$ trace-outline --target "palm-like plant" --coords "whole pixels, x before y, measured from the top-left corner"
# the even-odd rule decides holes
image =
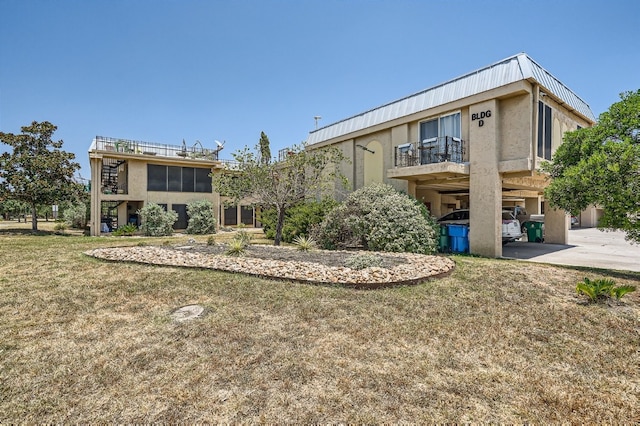
[[[294,238],[293,242],[296,246],[297,249],[301,251],[309,251],[315,248],[316,248],[317,244],[315,240],[314,239],[310,237],[306,237],[302,235],[298,235],[298,236]]]
[[[575,290],[580,294],[585,294],[593,302],[614,297],[618,300],[626,294],[635,291],[636,287],[631,285],[615,286],[615,282],[610,279],[601,279],[591,280],[585,277],[583,281],[578,283]]]

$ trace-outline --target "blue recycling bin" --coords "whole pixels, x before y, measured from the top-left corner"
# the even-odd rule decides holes
[[[469,227],[466,225],[451,224],[447,226],[450,239],[450,247],[452,252],[457,253],[469,253],[469,241],[468,237]]]

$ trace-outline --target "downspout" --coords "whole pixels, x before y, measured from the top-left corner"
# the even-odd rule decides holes
[[[532,160],[532,174],[537,168],[537,156],[538,133],[539,111],[539,98],[540,88],[539,84],[536,84],[532,92],[533,96],[532,135],[532,144],[531,148]]]
[[[357,189],[356,186],[356,178],[357,180],[356,173],[356,144],[356,140],[355,138],[351,140],[353,141],[352,146],[352,191],[354,191]]]

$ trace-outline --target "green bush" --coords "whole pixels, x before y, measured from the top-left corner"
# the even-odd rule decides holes
[[[345,266],[355,270],[359,270],[364,269],[370,267],[378,267],[382,266],[383,260],[380,256],[375,256],[377,255],[366,253],[353,255],[345,260]]]
[[[212,234],[216,232],[216,221],[213,204],[207,200],[201,200],[187,204],[187,212],[189,219],[186,233],[191,234]]]
[[[585,277],[583,281],[578,283],[575,290],[580,294],[588,296],[591,302],[595,302],[605,300],[614,297],[618,300],[626,294],[635,291],[637,287],[629,285],[621,286],[616,286],[614,281],[610,279],[601,279],[591,280]]]
[[[120,226],[117,230],[113,231],[113,235],[116,236],[132,236],[137,230],[137,226],[131,223],[127,223],[127,224]]]
[[[160,205],[153,203],[149,203],[137,212],[142,221],[141,229],[146,236],[167,236],[173,234],[173,224],[177,221],[178,217],[177,213],[173,210],[165,211]]]
[[[396,252],[433,253],[437,250],[439,228],[425,207],[415,199],[399,192],[389,185],[375,184],[360,189],[350,194],[344,202],[327,214],[323,222],[313,230],[312,235],[321,247],[328,249],[336,249],[348,247],[362,247],[366,250]]]
[[[231,256],[244,256],[246,249],[251,243],[252,235],[246,231],[240,230],[233,237],[229,242],[225,251],[225,254]]]
[[[79,203],[71,205],[63,211],[63,217],[68,226],[73,228],[77,228],[81,229],[85,227],[87,222],[87,211],[85,203]]]
[[[282,241],[292,243],[296,237],[301,236],[305,237],[309,236],[311,227],[322,222],[327,213],[337,205],[336,201],[332,199],[325,199],[321,201],[311,201],[302,203],[292,207],[286,212],[283,228]],[[275,209],[265,209],[260,214],[260,218],[266,238],[274,239],[277,222],[277,214]]]
[[[57,222],[54,226],[54,231],[59,231],[62,233],[64,233],[68,227],[69,226],[65,223],[67,222]]]
[[[247,246],[251,244],[251,241],[253,237],[251,234],[244,230],[238,230],[236,234],[233,237],[232,241],[238,241],[246,247]]]

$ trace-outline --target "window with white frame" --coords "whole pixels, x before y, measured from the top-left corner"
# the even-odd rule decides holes
[[[454,149],[456,144],[461,145],[461,115],[459,111],[457,113],[441,116],[420,123],[420,138],[421,164],[426,164],[443,161],[451,161],[462,162],[461,149]]]

